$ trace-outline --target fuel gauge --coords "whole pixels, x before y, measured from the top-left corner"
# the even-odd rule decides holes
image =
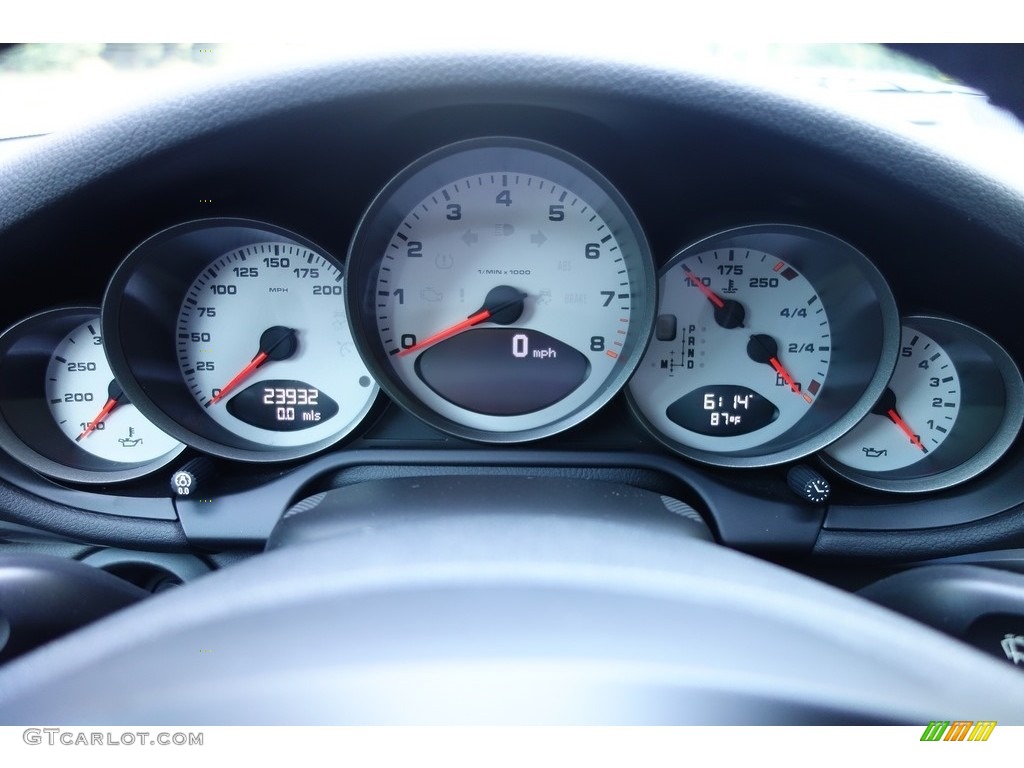
[[[940,317],[914,316],[903,319],[899,361],[887,388],[868,416],[821,455],[824,462],[841,476],[867,487],[896,492],[923,492],[949,487],[967,480],[988,468],[1007,450],[1022,423],[1024,392],[1020,373],[1006,352],[986,335],[962,323]]]
[[[855,247],[826,233],[798,226],[769,224],[737,228],[700,240],[671,257],[659,274],[658,313],[654,336],[629,384],[627,398],[638,419],[666,446],[686,457],[718,466],[757,467],[792,461],[827,446],[861,420],[889,380],[897,355],[899,316],[891,292],[877,269]]]

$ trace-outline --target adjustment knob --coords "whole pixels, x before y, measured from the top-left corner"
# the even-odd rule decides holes
[[[787,477],[787,483],[789,487],[798,497],[807,502],[817,505],[827,503],[831,490],[829,482],[822,474],[808,466],[802,464],[792,467],[789,471]]]
[[[211,479],[215,473],[214,465],[210,460],[204,457],[199,457],[189,461],[172,474],[170,484],[172,496],[180,498],[188,498],[195,497],[201,487]]]

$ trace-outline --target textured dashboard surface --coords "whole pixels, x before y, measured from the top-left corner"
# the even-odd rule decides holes
[[[457,58],[429,57],[398,58],[388,61],[314,67],[211,88],[146,106],[106,123],[49,140],[29,156],[0,171],[0,184],[6,191],[6,203],[0,210],[0,232],[33,213],[106,175],[205,135],[237,129],[250,121],[265,119],[300,109],[339,102],[386,98],[400,99],[408,105],[515,103],[571,106],[595,97],[597,102],[648,102],[712,117],[732,118],[757,130],[777,133],[850,159],[890,179],[909,184],[969,218],[979,219],[1014,243],[1024,246],[1024,200],[954,161],[884,131],[810,105],[728,81],[615,64],[526,57],[477,55]]]

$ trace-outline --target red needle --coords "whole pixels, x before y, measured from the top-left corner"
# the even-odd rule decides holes
[[[210,405],[216,404],[228,393],[253,372],[268,359],[268,353],[265,351],[261,351],[214,396],[210,400]]]
[[[807,403],[812,403],[812,398],[807,393],[803,392],[792,377],[776,357],[771,357],[768,362],[778,374],[790,387],[793,392],[802,396]]]
[[[497,324],[506,325],[517,321],[523,312],[524,302],[528,295],[519,290],[507,285],[501,285],[489,290],[481,308],[465,319],[397,353],[399,358],[448,338],[464,330],[489,320]]]
[[[119,399],[115,398],[109,398],[94,419],[89,422],[87,427],[76,439],[77,442],[89,436],[119,403]]]
[[[692,284],[696,287],[719,309],[725,308],[725,301],[703,284],[697,276],[687,268],[684,267],[684,271],[689,278]]]
[[[894,408],[888,410],[886,414],[899,429],[909,438],[911,443],[922,451],[927,453],[927,449],[923,445],[918,436],[912,430]]]
[[[489,319],[493,315],[489,309],[484,308],[465,319],[413,345],[398,352],[398,357],[405,356],[425,347],[429,346]]]

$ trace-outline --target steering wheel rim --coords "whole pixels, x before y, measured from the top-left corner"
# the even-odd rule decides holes
[[[782,568],[717,545],[680,502],[616,484],[533,479],[525,483],[435,477],[379,481],[326,493],[284,520],[303,528],[303,536],[277,536],[274,550],[128,609],[12,663],[0,673],[0,723],[51,721],[86,724],[186,722],[196,724],[778,724],[921,723],[940,711],[983,712],[1002,723],[1020,721],[1024,710],[1024,680],[1008,677],[1005,666],[916,622]],[[413,494],[424,500],[415,511],[406,502]],[[483,490],[502,502],[481,504]],[[538,507],[545,496],[557,503]]]

